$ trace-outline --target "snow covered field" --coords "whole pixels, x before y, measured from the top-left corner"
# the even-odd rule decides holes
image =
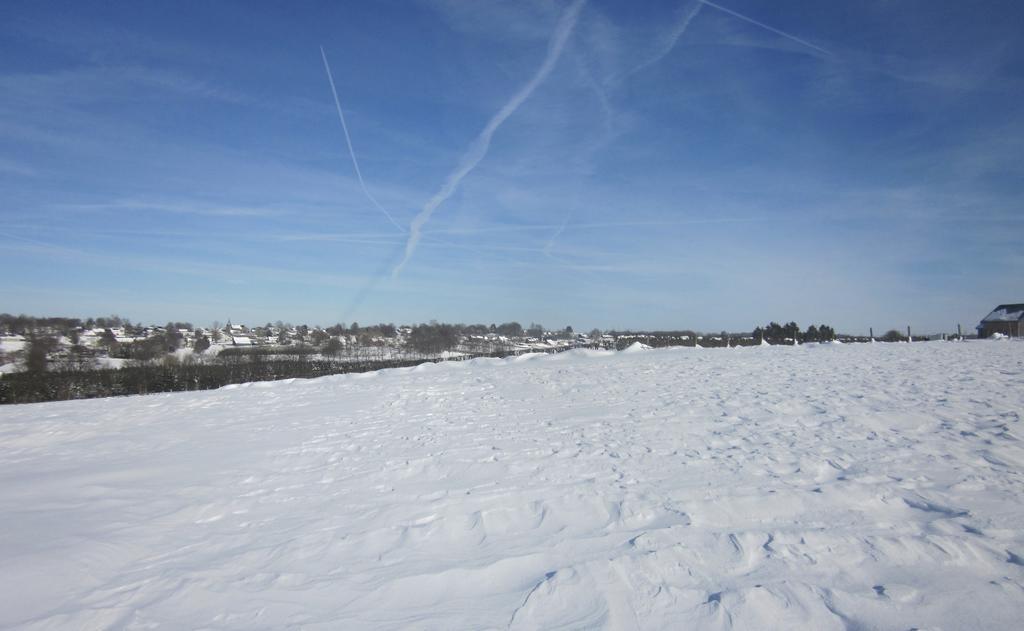
[[[1024,411],[1024,344],[1010,342],[937,343],[597,352],[454,363],[303,381],[252,384],[215,391],[5,407],[0,412],[0,627],[36,628],[303,629],[405,628],[964,629],[1020,629],[1024,613],[1024,457],[1020,416]]]

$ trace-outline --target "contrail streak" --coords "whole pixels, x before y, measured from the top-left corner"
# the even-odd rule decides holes
[[[596,142],[588,144],[579,154],[579,163],[590,172],[594,155],[606,146],[614,134],[613,111],[607,93],[604,88],[594,77],[588,65],[577,52],[575,56],[578,65],[588,84],[596,96],[604,114],[604,129],[603,133]],[[544,255],[553,260],[560,261],[552,253],[557,240],[563,234],[579,205],[579,187],[583,179],[581,174],[577,179],[575,193],[559,228],[548,240],[543,249]],[[700,6],[699,2],[695,2],[696,6]]]
[[[658,62],[671,52],[687,29],[692,20],[697,16],[703,3],[701,0],[695,0],[685,13],[680,21],[675,27],[661,50],[650,59],[642,63],[632,70],[630,74],[634,74]]]
[[[552,250],[556,241],[566,229],[571,218],[572,211],[570,210],[565,216],[562,223],[558,229],[549,239],[543,247],[543,251],[544,255],[553,258],[552,254]]]
[[[330,67],[329,66],[323,46],[320,46],[322,57],[336,107],[337,113],[342,127],[349,152],[359,184],[364,194],[377,209],[386,216],[389,221],[399,230],[404,233],[406,230],[393,217],[374,197],[369,191],[364,181],[353,147],[342,110]]]
[[[409,235],[403,259],[393,270],[392,276],[397,277],[414,253],[421,236],[421,229],[429,220],[436,209],[451,196],[461,182],[481,161],[486,155],[493,135],[506,119],[528,98],[553,70],[576,23],[585,0],[576,0],[562,15],[549,43],[547,54],[542,64],[531,79],[494,115],[472,143],[455,170],[450,174],[441,188],[414,218],[410,225]]]
[[[730,15],[762,28],[798,43],[829,56],[833,56],[831,52],[797,37],[729,9],[708,0],[699,0],[700,4],[704,4]]]
[[[0,232],[0,236],[34,245],[77,254],[81,253],[80,251],[54,244],[19,236],[5,232]]]
[[[573,229],[598,229],[619,228],[698,225],[780,221],[780,219],[767,215],[762,216],[736,217],[720,217],[705,219],[660,220],[638,221],[608,221],[576,223],[572,224]],[[513,226],[502,225],[470,229],[444,229],[428,233],[429,235],[440,234],[465,235],[486,234],[515,233],[538,231],[563,230],[563,224],[535,224],[531,225]]]

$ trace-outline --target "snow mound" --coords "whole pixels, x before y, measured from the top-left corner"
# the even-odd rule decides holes
[[[616,351],[596,349],[579,348],[546,355],[546,361],[568,362],[592,358],[600,358],[614,355]]]
[[[503,360],[474,360],[366,373],[233,386],[211,391],[0,407],[0,628],[433,629],[641,628],[734,629],[1016,629],[1024,609],[1024,440],[1024,364],[1018,344],[981,343],[822,345],[814,352],[729,352],[670,349],[647,353],[569,353]]]
[[[626,353],[635,353],[647,350],[651,350],[652,347],[637,341],[621,351],[621,352]]]

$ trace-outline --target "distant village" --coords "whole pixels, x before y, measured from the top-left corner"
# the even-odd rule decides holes
[[[803,330],[794,322],[780,324],[773,322],[744,333],[700,333],[693,331],[576,331],[570,326],[552,330],[534,322],[525,327],[517,322],[463,325],[432,322],[414,325],[375,324],[368,326],[338,324],[328,327],[297,325],[281,322],[252,325],[230,322],[198,327],[189,322],[169,322],[164,325],[140,325],[115,315],[88,319],[0,314],[0,373],[117,369],[139,365],[214,362],[231,358],[297,357],[337,362],[356,362],[422,360],[455,360],[483,356],[501,356],[540,352],[559,352],[575,348],[622,349],[634,344],[652,347],[679,346],[716,347],[812,343],[819,342],[917,341],[966,337],[1020,337],[1024,320],[1024,303],[997,305],[968,336],[960,331],[920,336],[909,330],[889,330],[876,337],[873,330],[866,336],[839,334],[830,325],[812,325]]]
[[[483,355],[513,355],[535,352],[556,352],[576,348],[621,349],[635,343],[654,347],[679,345],[724,346],[752,345],[764,342],[763,332],[702,334],[691,331],[650,332],[606,331],[575,332],[570,326],[554,330],[532,323],[527,328],[516,322],[471,325],[435,323],[412,325],[377,324],[368,326],[338,324],[328,327],[289,324],[280,322],[253,326],[231,322],[203,327],[187,322],[170,322],[163,326],[135,324],[117,316],[85,319],[0,315],[0,374],[22,371],[109,369],[156,361],[208,361],[218,357],[259,356],[309,356],[341,361],[374,359],[383,360],[418,358],[458,359]],[[818,328],[813,326],[807,331],[818,341]],[[777,336],[768,338],[770,343],[786,343]],[[821,332],[834,339],[830,328],[822,327]],[[793,329],[784,329],[792,337]]]
[[[228,322],[204,327],[185,322],[170,322],[163,326],[134,324],[116,316],[81,321],[73,318],[38,318],[0,314],[0,373],[37,369],[121,368],[132,363],[190,359],[200,361],[224,355],[313,355],[340,360],[373,358],[390,359],[401,357],[439,357],[447,359],[479,354],[541,352],[582,346],[613,347],[617,337],[594,332],[589,335],[574,334],[570,326],[555,332],[533,324],[525,329],[516,322],[497,325],[454,325],[433,323],[413,326],[382,324],[362,327],[355,323],[348,326],[314,327],[277,322],[256,326]]]

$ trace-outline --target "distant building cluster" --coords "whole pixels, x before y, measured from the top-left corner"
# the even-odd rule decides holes
[[[614,346],[614,339],[594,339],[572,333],[571,327],[558,331],[548,331],[538,325],[525,329],[516,322],[497,325],[453,325],[433,323],[410,326],[383,324],[361,327],[357,323],[327,327],[275,323],[253,326],[231,322],[198,327],[188,323],[169,323],[165,325],[137,325],[115,316],[82,321],[74,318],[37,318],[2,314],[0,318],[0,373],[27,370],[119,368],[126,365],[171,359],[194,361],[206,361],[226,354],[291,355],[306,355],[338,360],[383,361],[421,357],[455,358],[497,353],[550,352],[580,346]]]
[[[526,328],[516,322],[471,325],[434,323],[398,326],[384,323],[363,327],[356,323],[326,327],[287,324],[280,322],[252,326],[229,322],[196,327],[187,322],[170,322],[165,325],[138,325],[117,316],[81,320],[74,318],[41,318],[0,314],[0,374],[26,370],[119,368],[123,366],[160,360],[203,361],[225,355],[307,355],[331,360],[390,361],[424,358],[455,359],[482,355],[554,352],[580,347],[620,350],[635,344],[651,347],[680,346],[726,347],[771,344],[795,345],[803,343],[929,340],[961,337],[943,333],[923,336],[893,329],[876,338],[873,331],[867,336],[841,335],[828,325],[812,325],[803,330],[794,322],[783,325],[774,322],[746,333],[701,334],[691,330],[646,332],[593,330],[586,334],[577,333],[570,327],[553,331],[533,322]],[[1024,302],[998,305],[976,327],[978,338],[1024,336]]]

